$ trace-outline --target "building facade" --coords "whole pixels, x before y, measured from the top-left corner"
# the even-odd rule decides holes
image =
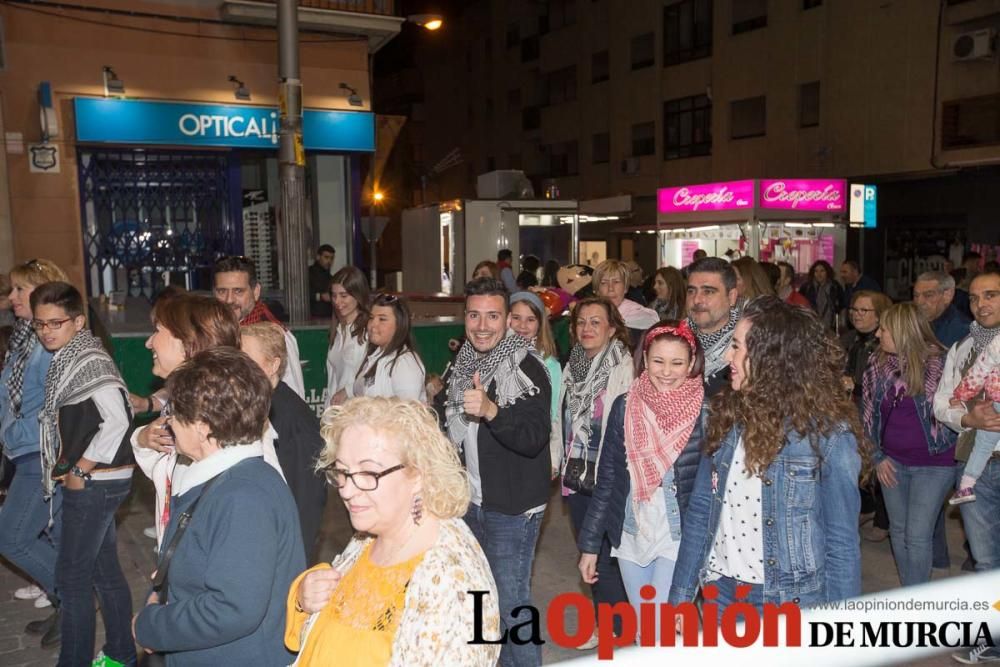
[[[429,198],[444,199],[473,194],[476,175],[494,169],[521,169],[534,179],[537,194],[554,183],[562,197],[592,198],[631,194],[634,225],[655,223],[657,187],[751,178],[842,178],[880,185],[880,230],[850,233],[847,252],[875,268],[906,252],[932,255],[953,242],[991,246],[1000,244],[996,201],[986,193],[1000,187],[1000,84],[995,41],[1000,24],[1000,3],[995,0],[933,0],[872,2],[865,0],[641,0],[625,3],[608,0],[481,0],[453,20],[446,39],[417,45],[414,65],[423,75],[421,154],[428,165],[458,148],[465,162],[435,177]],[[884,229],[907,231],[904,245],[886,243]]]
[[[69,3],[7,3],[0,7],[0,125],[5,140],[0,172],[0,271],[37,256],[53,259],[91,296],[113,292],[148,298],[168,282],[204,289],[211,261],[222,254],[252,254],[269,276],[278,275],[273,237],[278,197],[277,129],[278,53],[275,2],[163,0],[159,3],[94,0]],[[392,0],[308,0],[300,3],[300,54],[307,167],[307,214],[311,217],[314,245],[330,243],[338,249],[338,264],[351,255],[352,233],[358,215],[362,164],[375,146],[370,90],[370,55],[400,31]]]

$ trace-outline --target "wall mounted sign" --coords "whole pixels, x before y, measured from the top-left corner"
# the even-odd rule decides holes
[[[663,213],[675,213],[737,210],[754,208],[754,180],[745,180],[664,188],[658,190],[658,212]]]
[[[759,181],[760,199],[760,209],[780,209],[821,212],[844,212],[846,205],[846,181],[836,179],[790,179],[768,180]]]
[[[275,149],[278,145],[279,121],[278,108],[217,104],[93,98],[75,98],[76,138],[78,142],[144,145],[163,145],[265,149]],[[375,151],[374,114],[367,112],[305,109],[303,113],[303,141],[305,150],[368,152]]]

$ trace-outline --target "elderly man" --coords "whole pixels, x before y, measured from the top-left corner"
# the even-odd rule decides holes
[[[934,411],[936,419],[959,433],[956,458],[964,462],[970,453],[977,429],[996,432],[1000,431],[1000,416],[989,401],[979,400],[952,406],[951,401],[955,388],[981,352],[1000,332],[1000,272],[982,272],[970,284],[970,300],[975,320],[970,326],[970,335],[952,346],[948,352],[943,373],[934,398]],[[1000,458],[994,453],[976,484],[976,501],[960,505],[963,522],[977,570],[988,570],[1000,567]],[[953,656],[959,661],[968,664],[1000,660],[1000,650],[982,645]]]
[[[255,264],[247,257],[225,257],[216,262],[213,271],[213,291],[216,298],[231,307],[239,320],[241,326],[266,321],[276,324],[283,328],[289,361],[282,379],[299,397],[305,398],[304,383],[297,340],[288,327],[275,316],[261,299],[261,286],[257,279]]]
[[[953,303],[955,295],[955,281],[949,274],[939,271],[930,271],[920,275],[914,284],[913,291],[913,301],[931,324],[936,337],[944,346],[949,348],[967,336],[969,331],[970,321]]]
[[[540,527],[549,496],[551,463],[549,444],[551,425],[551,384],[543,362],[527,341],[508,329],[508,295],[502,282],[486,277],[470,281],[465,288],[465,342],[457,354],[449,380],[446,413],[447,435],[462,452],[472,485],[472,498],[465,519],[487,556],[497,587],[502,624],[509,630],[528,620],[527,615],[518,615],[525,605],[531,605],[530,578]],[[541,647],[531,642],[523,643],[515,636],[501,647],[500,664],[504,667],[541,665]]]

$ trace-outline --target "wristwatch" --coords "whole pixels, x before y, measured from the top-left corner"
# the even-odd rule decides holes
[[[93,476],[89,473],[84,471],[78,466],[73,466],[70,472],[71,474],[84,480],[91,480]]]

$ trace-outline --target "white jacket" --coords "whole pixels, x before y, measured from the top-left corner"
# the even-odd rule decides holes
[[[608,418],[612,405],[615,399],[629,390],[634,378],[633,356],[626,354],[615,368],[611,370],[606,387],[606,396],[604,402],[604,412],[601,425],[601,440],[602,444],[606,430]],[[563,421],[565,409],[565,398],[568,375],[567,367],[563,366],[563,380],[559,390],[559,397],[558,408],[555,412],[552,429],[550,435],[550,452],[554,474],[561,472],[566,448],[563,431]]]
[[[348,389],[349,396],[390,397],[427,402],[425,383],[425,368],[418,355],[410,349],[402,353],[396,352],[394,368],[392,358],[382,359],[381,351],[376,351],[359,372],[353,386]],[[364,386],[362,378],[372,366],[378,364],[372,385]]]

